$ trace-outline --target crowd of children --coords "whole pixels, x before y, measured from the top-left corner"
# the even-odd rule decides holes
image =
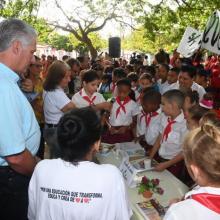
[[[217,97],[216,88],[213,88],[211,82],[213,65],[208,62],[195,66],[192,60],[172,57],[170,63],[167,54],[161,51],[155,55],[155,59],[151,65],[144,65],[144,56],[139,58],[130,60],[130,64],[126,61],[122,59],[112,61],[103,57],[101,57],[92,63],[88,58],[82,57],[75,59],[64,56],[63,64],[52,61],[50,56],[46,61],[44,55],[42,62],[43,69],[42,76],[45,77],[44,88],[48,85],[54,84],[52,76],[59,75],[59,65],[69,65],[65,73],[65,77],[60,76],[59,89],[66,93],[66,103],[73,103],[71,108],[81,108],[90,106],[101,113],[103,128],[102,141],[110,144],[132,141],[139,142],[144,148],[149,156],[158,160],[159,163],[155,170],[161,171],[168,168],[177,177],[181,178],[183,166],[182,143],[187,131],[199,126],[199,121],[207,111],[219,111],[219,105]],[[52,112],[52,107],[57,108],[59,101],[53,104],[48,106],[45,98],[44,98],[41,112]],[[59,118],[63,115],[65,106],[59,106]],[[56,127],[57,123],[49,123],[50,126]],[[49,117],[45,117],[47,126]],[[62,82],[64,82],[66,88],[62,87]]]
[[[139,143],[145,149],[146,155],[158,162],[154,169],[159,172],[167,169],[174,175],[189,185],[195,182],[199,184],[204,182],[201,180],[195,179],[201,174],[207,182],[211,181],[215,182],[219,177],[212,176],[217,171],[215,165],[219,163],[216,158],[210,166],[210,169],[214,172],[203,170],[203,164],[205,152],[205,142],[202,142],[201,147],[204,151],[204,155],[201,155],[201,161],[199,161],[199,156],[195,156],[197,151],[199,152],[200,145],[196,144],[193,148],[195,152],[191,150],[193,141],[200,141],[200,136],[210,140],[218,134],[214,125],[207,125],[207,121],[219,120],[219,116],[218,89],[212,87],[211,81],[212,75],[212,69],[207,71],[208,65],[200,63],[199,67],[194,65],[192,60],[185,60],[178,57],[178,62],[169,62],[168,58],[163,56],[163,54],[156,54],[153,64],[145,66],[143,60],[134,60],[129,64],[121,59],[112,61],[100,58],[93,64],[88,60],[87,64],[80,65],[80,61],[71,58],[71,62],[79,68],[70,68],[69,73],[68,86],[66,89],[62,88],[66,93],[75,108],[83,108],[89,106],[99,112],[103,126],[101,140],[103,142],[111,144],[134,141]],[[177,205],[168,212],[166,219],[180,219],[178,211],[183,205],[187,210],[191,203],[194,205],[194,201],[187,200],[181,204]],[[210,146],[207,146],[207,157],[211,157],[214,151]],[[198,193],[211,192],[213,190],[199,189]],[[216,137],[213,143],[217,146],[219,143]],[[194,190],[192,194],[189,193],[187,198],[194,195]],[[52,64],[49,68],[49,73],[51,73]],[[50,75],[46,75],[46,83]],[[69,59],[66,63],[70,63]],[[77,86],[78,90],[74,90]]]

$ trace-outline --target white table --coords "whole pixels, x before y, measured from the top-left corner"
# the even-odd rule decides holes
[[[160,185],[164,190],[164,194],[162,195],[154,194],[153,197],[157,199],[164,207],[168,206],[170,200],[174,198],[180,198],[188,191],[188,187],[179,180],[168,171],[166,170],[162,172],[150,171],[148,171],[141,173],[141,176],[146,176],[150,178],[156,178],[160,179]],[[141,214],[134,205],[138,202],[144,201],[146,200],[143,196],[138,194],[138,188],[131,188],[127,187],[128,194],[132,207],[133,213],[132,220],[144,220],[143,216]],[[111,164],[117,166],[118,168],[121,162],[119,158],[117,158],[115,153],[111,151],[107,156],[97,155],[97,158],[101,164]]]

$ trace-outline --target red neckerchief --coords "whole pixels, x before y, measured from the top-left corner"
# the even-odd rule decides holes
[[[216,195],[207,193],[200,193],[198,194],[194,194],[188,197],[187,199],[191,199],[190,198],[198,202],[207,208],[219,214],[220,214],[220,195]]]
[[[119,105],[118,109],[116,111],[116,119],[118,117],[118,113],[119,115],[121,108],[123,112],[124,111],[125,114],[126,112],[125,106],[129,101],[130,103],[131,98],[128,96],[128,98],[127,96],[123,102],[122,104],[121,101],[118,96],[117,98],[116,96],[116,101]]]
[[[177,121],[172,120],[169,118],[168,117],[168,122],[164,130],[162,138],[162,142],[165,140],[166,141],[168,137],[170,132],[171,132],[172,128],[172,125]]]
[[[158,112],[153,112],[146,114],[143,110],[142,113],[142,115],[140,119],[141,122],[144,116],[145,118],[146,126],[148,127],[150,123],[152,117],[154,117],[158,115]]]
[[[82,96],[82,91],[81,89],[79,93],[82,97],[82,98],[88,102],[90,106],[93,105],[94,105],[94,101],[96,98],[96,96],[95,96],[91,99],[87,96]]]

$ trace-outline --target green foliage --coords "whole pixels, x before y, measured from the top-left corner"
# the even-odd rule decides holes
[[[29,23],[36,29],[36,30],[38,34],[38,42],[41,43],[47,43],[49,36],[50,38],[51,33],[53,33],[53,29],[48,25],[45,19],[41,18],[34,17],[36,18],[34,19]]]
[[[21,18],[28,22],[32,19],[33,12],[37,10],[39,6],[40,2],[40,0],[7,0],[9,1],[5,1],[4,7],[1,8],[0,12],[0,16],[4,18],[8,18],[12,17]]]
[[[46,40],[46,43],[59,50],[62,49],[66,50],[67,51],[72,51],[73,49],[73,47],[70,42],[68,36],[58,34],[57,32],[53,32],[53,34],[52,32]]]
[[[39,18],[35,15],[40,5],[40,0],[11,0],[5,2],[4,7],[1,8],[0,12],[0,16],[4,18],[13,18],[11,17],[19,18],[25,21],[34,27],[38,33],[38,41],[42,43],[42,42],[46,43],[47,42],[48,34],[52,32],[53,29],[51,28],[43,18]]]
[[[47,36],[44,40],[43,42],[44,42],[59,50],[62,49],[69,51],[76,50],[78,53],[83,54],[88,52],[89,51],[86,44],[81,42],[75,38],[76,37],[72,34],[66,35],[62,35],[54,31],[48,35]],[[94,46],[98,51],[106,47],[106,41],[102,39],[101,38],[98,33],[91,33],[90,35],[90,39],[91,39]]]
[[[122,39],[122,47],[123,49],[139,51],[145,52],[149,52],[150,50],[148,46],[149,45],[147,40],[144,35],[145,33],[145,31],[143,27],[138,30],[133,31],[131,34],[124,39]]]
[[[152,5],[146,0],[139,1],[137,0],[131,0],[134,8],[134,14],[138,23],[143,25],[145,31],[144,32],[145,43],[144,48],[151,52],[156,52],[160,48],[164,48],[169,51],[177,47],[186,28],[188,26],[201,30],[204,30],[204,28],[209,16],[217,9],[220,9],[220,0],[204,0],[196,1],[198,0],[175,1],[173,0],[161,1],[161,3],[156,5]],[[147,9],[144,14],[143,9]],[[140,7],[140,2],[141,4],[142,7]]]
[[[93,32],[88,35],[91,40],[94,47],[97,51],[99,51],[107,47],[107,41],[101,38],[100,34],[97,32]],[[69,34],[68,36],[70,41],[73,46],[73,47],[78,53],[83,54],[88,52],[89,50],[86,44],[76,39],[76,38],[73,34]]]

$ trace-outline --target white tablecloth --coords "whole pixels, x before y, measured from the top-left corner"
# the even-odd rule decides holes
[[[141,173],[141,176],[146,176],[150,178],[156,178],[160,179],[160,185],[164,190],[164,194],[162,195],[154,194],[153,197],[157,199],[164,207],[168,206],[170,200],[174,198],[180,198],[188,191],[188,187],[179,180],[168,171],[166,170],[162,172],[148,171]],[[143,196],[138,194],[138,188],[131,188],[127,187],[128,194],[132,207],[133,213],[132,220],[144,220],[143,216],[141,214],[134,205],[138,202],[144,201],[146,200]],[[97,155],[97,158],[101,164],[112,164],[118,167],[120,167],[119,166],[121,162],[119,158],[117,158],[115,153],[111,151],[107,156]]]

